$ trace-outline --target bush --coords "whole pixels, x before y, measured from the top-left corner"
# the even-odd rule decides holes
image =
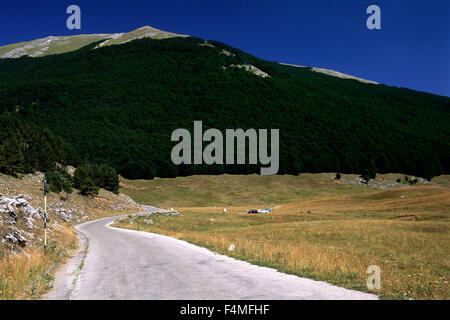
[[[376,175],[376,173],[372,170],[367,169],[363,169],[360,177],[364,180],[367,185],[370,179],[375,179]]]

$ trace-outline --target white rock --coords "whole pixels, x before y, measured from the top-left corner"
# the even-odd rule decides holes
[[[5,239],[6,240],[12,243],[16,244],[16,243],[24,247],[25,245],[26,247],[27,239],[21,235],[20,231],[13,231],[12,233],[8,234],[4,237]]]

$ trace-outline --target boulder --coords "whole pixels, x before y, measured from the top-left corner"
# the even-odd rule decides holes
[[[12,233],[8,234],[5,236],[5,240],[6,240],[12,243],[20,245],[21,247],[25,247],[27,243],[27,239],[24,237],[22,235],[19,231],[13,231]]]

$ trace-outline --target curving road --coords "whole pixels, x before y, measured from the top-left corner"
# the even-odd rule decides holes
[[[330,285],[326,283],[284,274],[272,269],[257,266],[218,254],[177,239],[155,234],[115,228],[108,225],[119,217],[112,217],[82,224],[76,227],[84,247],[72,260],[57,272],[53,290],[42,298],[47,299],[170,299],[191,300],[214,299],[223,300],[246,299],[252,300],[279,299],[378,299],[375,295],[358,292]],[[156,211],[155,207],[145,207],[149,211]]]

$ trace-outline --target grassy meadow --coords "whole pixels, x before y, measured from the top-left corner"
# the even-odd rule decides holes
[[[436,178],[431,185],[420,184],[409,188],[400,183],[396,188],[385,190],[359,185],[344,184],[333,179],[334,174],[303,174],[299,176],[195,176],[171,179],[137,180],[122,180],[122,191],[139,202],[179,210],[183,216],[152,216],[153,224],[144,224],[144,217],[131,224],[124,220],[117,226],[168,235],[210,248],[214,251],[257,264],[276,268],[281,271],[324,281],[351,289],[366,291],[367,266],[378,265],[381,269],[382,288],[373,292],[382,298],[393,299],[449,299],[450,245],[450,227],[448,215],[450,211],[450,178],[446,176]],[[273,214],[247,214],[246,209],[262,207],[274,208]],[[377,176],[378,181],[394,181],[405,176],[391,174]],[[349,175],[342,175],[347,181],[356,177]],[[228,250],[231,244],[236,245],[233,251]],[[227,208],[227,213],[223,213],[223,208]]]

